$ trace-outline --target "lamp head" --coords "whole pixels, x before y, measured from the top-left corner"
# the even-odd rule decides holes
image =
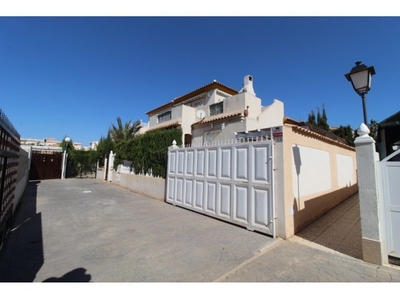
[[[356,92],[357,94],[361,95],[365,94],[370,90],[372,75],[376,74],[375,70],[373,66],[369,67],[368,67],[360,62],[362,61],[358,61],[357,60],[355,68],[354,66],[349,73],[345,74],[346,79],[352,83],[353,88]]]

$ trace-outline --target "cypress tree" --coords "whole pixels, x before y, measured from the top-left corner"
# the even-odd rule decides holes
[[[313,110],[311,110],[311,111],[308,115],[308,123],[315,125],[316,125],[316,119],[315,114]]]
[[[329,131],[329,126],[327,121],[327,117],[324,105],[323,106],[322,111],[322,115],[319,109],[318,107],[317,120],[317,125],[318,127],[323,129],[327,131]]]

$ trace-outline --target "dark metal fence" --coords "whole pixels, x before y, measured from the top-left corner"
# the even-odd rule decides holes
[[[3,111],[0,108],[0,249],[2,248],[7,237],[10,231],[12,219],[13,205],[17,180],[18,170],[18,164],[20,148],[20,135],[9,120]]]

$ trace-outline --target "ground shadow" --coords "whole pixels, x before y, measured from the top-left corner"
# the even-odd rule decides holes
[[[0,282],[33,282],[37,274],[44,264],[44,258],[43,237],[42,230],[43,226],[41,213],[37,211],[37,191],[41,181],[29,181],[15,211],[9,236],[0,252]],[[67,273],[59,278],[54,277],[46,279],[44,282],[90,282],[91,275],[85,274],[86,270],[82,268],[77,268]]]
[[[44,263],[42,229],[42,220],[41,213],[37,213],[37,191],[40,181],[30,181],[27,186],[16,208],[10,233],[0,254],[0,282],[32,282],[40,269]]]
[[[57,278],[58,277],[51,277],[43,281],[44,282],[90,282],[91,278],[91,274],[86,274],[86,269],[82,268],[77,268],[65,274],[61,277]]]
[[[360,259],[362,259],[362,240],[360,216],[359,201],[358,193],[355,194],[336,206],[316,220],[295,234],[296,236],[347,255]]]

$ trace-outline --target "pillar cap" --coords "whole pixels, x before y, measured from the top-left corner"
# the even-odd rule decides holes
[[[362,122],[357,132],[359,136],[355,139],[355,144],[356,146],[362,144],[374,144],[375,142],[375,140],[370,136],[369,135],[370,131],[368,127],[363,123]]]

